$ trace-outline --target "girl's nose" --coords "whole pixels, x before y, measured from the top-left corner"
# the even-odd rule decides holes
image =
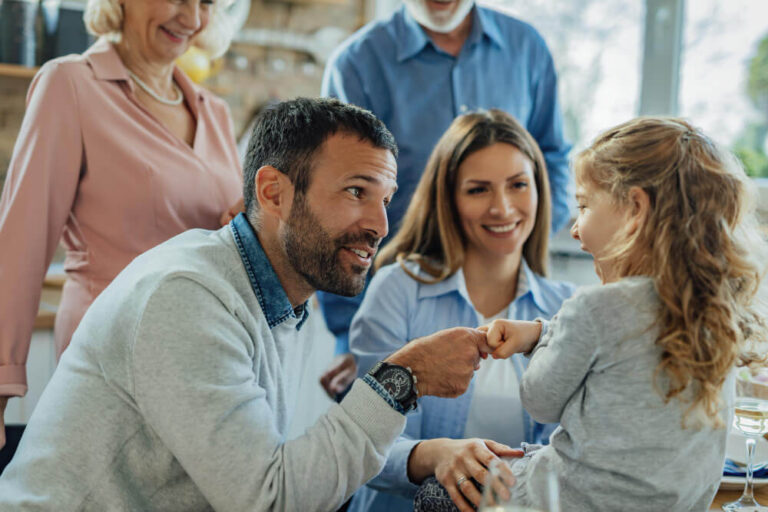
[[[580,240],[578,232],[578,221],[574,221],[573,225],[571,226],[570,231],[571,237],[577,240]]]

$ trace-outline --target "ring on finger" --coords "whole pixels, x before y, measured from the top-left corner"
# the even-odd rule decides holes
[[[463,476],[458,479],[457,478],[456,484],[457,488],[461,486],[468,478],[467,476]]]

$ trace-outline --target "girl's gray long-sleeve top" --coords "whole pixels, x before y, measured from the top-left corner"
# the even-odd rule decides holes
[[[666,389],[667,380],[662,372],[654,385],[654,375],[662,353],[656,345],[660,302],[651,278],[633,277],[611,284],[583,289],[568,300],[546,328],[532,355],[521,385],[521,397],[524,405],[535,420],[542,422],[560,422],[561,426],[552,435],[549,446],[540,449],[515,464],[519,485],[517,491],[523,500],[534,504],[545,494],[547,472],[556,471],[560,481],[562,510],[570,512],[623,511],[706,511],[716,492],[722,473],[727,433],[732,417],[733,379],[728,378],[722,390],[722,428],[713,428],[709,422],[700,427],[682,428],[683,415],[688,407],[675,398],[666,403],[659,391]],[[695,425],[698,411],[688,415],[686,424]]]

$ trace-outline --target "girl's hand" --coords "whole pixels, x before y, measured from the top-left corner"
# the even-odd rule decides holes
[[[241,198],[233,205],[230,208],[223,212],[220,218],[220,223],[222,227],[229,223],[230,221],[240,213],[245,211],[244,203],[244,199]]]
[[[491,355],[494,359],[505,359],[516,353],[523,353],[530,352],[535,346],[538,341],[541,334],[542,326],[541,322],[502,320],[498,319],[489,324],[478,329],[486,332],[487,342],[490,347],[494,349]]]
[[[477,439],[449,439],[442,438],[422,441],[414,449],[409,460],[409,474],[415,482],[412,466],[419,466],[422,471],[420,481],[431,473],[428,468],[432,468],[436,478],[445,489],[461,512],[472,512],[480,503],[482,495],[471,479],[483,485],[486,480],[491,461],[500,457],[522,457],[524,452],[491,440]]]

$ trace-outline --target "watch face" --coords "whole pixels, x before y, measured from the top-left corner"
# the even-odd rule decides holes
[[[411,377],[405,369],[397,367],[390,367],[384,369],[378,374],[377,379],[380,383],[392,396],[396,400],[402,400],[410,394],[411,390]]]

